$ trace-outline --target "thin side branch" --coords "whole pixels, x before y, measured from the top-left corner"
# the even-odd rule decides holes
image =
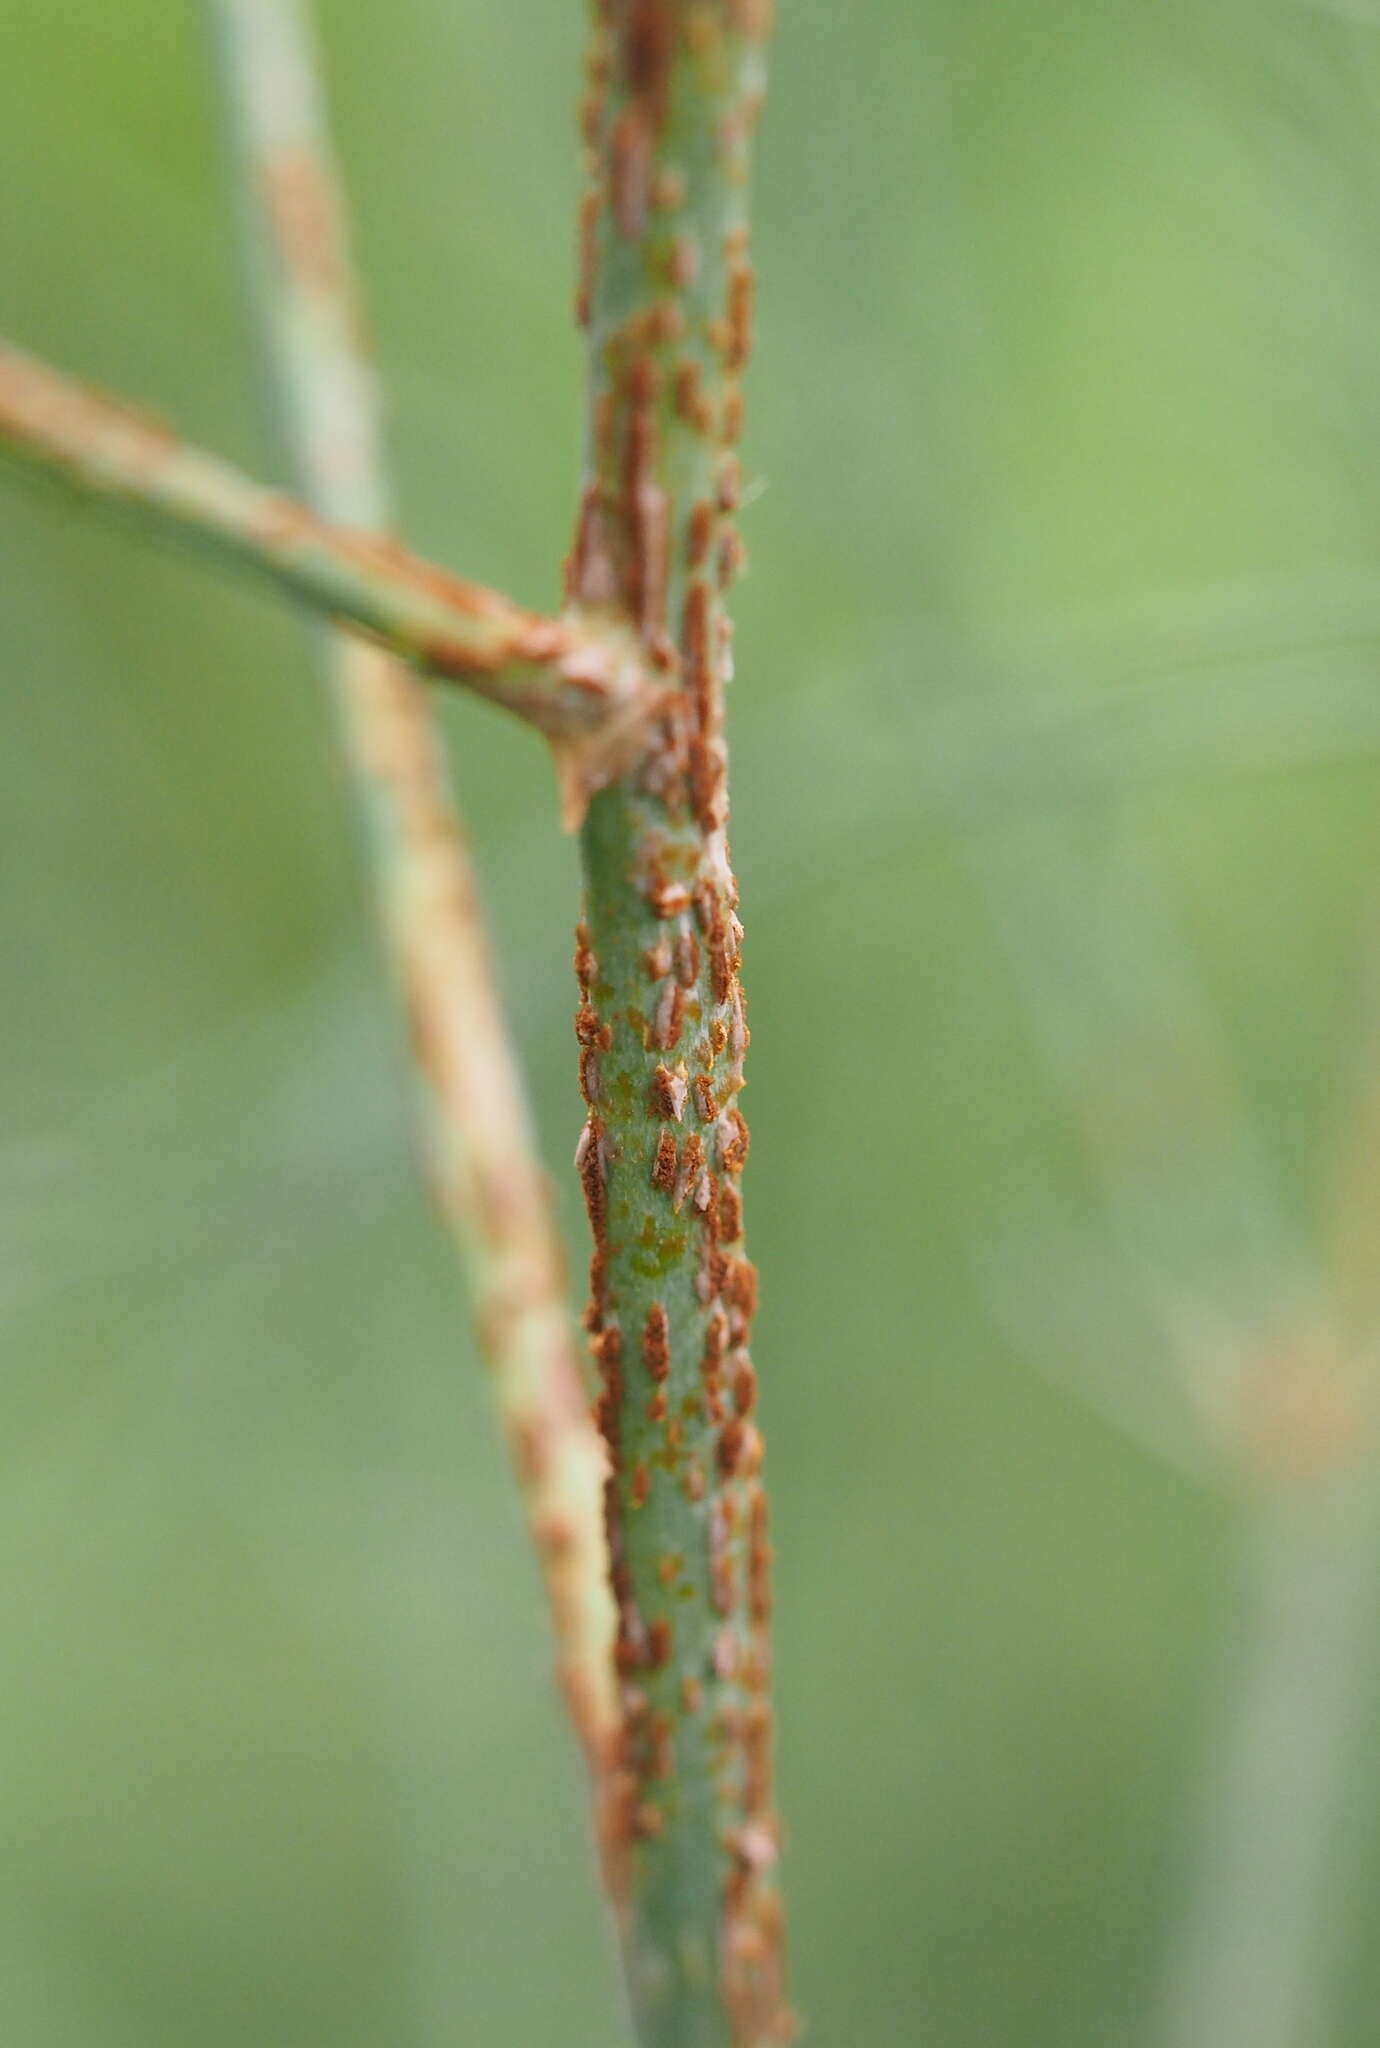
[[[73,491],[100,508],[128,514],[156,534],[193,543],[232,565],[269,581],[341,626],[353,627],[431,674],[456,680],[536,726],[551,738],[583,748],[584,784],[596,788],[629,749],[636,751],[649,697],[644,669],[628,636],[610,624],[533,614],[498,593],[415,559],[386,538],[333,525],[221,460],[183,442],[166,423],[71,381],[24,353],[0,342],[0,460]]]
[[[563,1688],[598,1785],[605,1781],[614,1726],[613,1619],[601,1509],[606,1454],[589,1415],[568,1307],[561,1249],[495,979],[477,889],[427,700],[416,678],[394,656],[358,640],[335,634],[322,642],[324,675],[339,712],[346,755],[364,824],[377,913],[410,1020],[435,1191],[467,1266],[479,1332],[546,1580]],[[297,0],[210,0],[235,186],[255,278],[259,333],[281,430],[302,493],[320,514],[353,525],[383,527],[390,513],[373,378],[363,347],[341,192],[332,160],[307,11]]]

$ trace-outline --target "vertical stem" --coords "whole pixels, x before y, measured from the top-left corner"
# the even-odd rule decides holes
[[[611,1659],[613,1625],[600,1506],[607,1457],[589,1416],[567,1310],[562,1255],[496,988],[475,882],[427,705],[412,675],[388,654],[333,634],[322,639],[322,665],[341,720],[345,750],[366,833],[377,913],[406,1006],[424,1109],[433,1188],[468,1268],[478,1329],[542,1565],[557,1641],[560,1676],[581,1741],[600,1780],[605,1776],[617,1713]],[[338,185],[331,159],[307,15],[299,0],[211,0],[239,199],[254,256],[261,330],[284,439],[304,494],[322,515],[361,528],[380,529],[388,517],[374,381],[363,347]]]
[[[1324,1993],[1338,1907],[1338,1842],[1376,1673],[1375,1562],[1380,1503],[1372,1474],[1343,1471],[1279,1492],[1252,1506],[1241,1523],[1241,1601],[1234,1623],[1213,1775],[1206,1792],[1203,1859],[1178,1934],[1162,2038],[1170,2048],[1213,2048],[1239,2040],[1257,2048],[1308,2048],[1329,2033]]]
[[[571,599],[631,621],[671,686],[657,738],[636,770],[594,796],[582,833],[587,905],[577,950],[582,1087],[590,1108],[579,1158],[595,1243],[588,1319],[605,1389],[599,1411],[613,1458],[607,1510],[619,1620],[624,1798],[608,1851],[635,2023],[644,2048],[753,2048],[788,2037],[771,1758],[769,1552],[749,1329],[758,1282],[743,1247],[740,1178],[749,1138],[737,1101],[748,1035],[738,973],[741,930],[728,851],[722,692],[732,666],[723,594],[738,565],[740,373],[747,356],[753,277],[746,250],[749,143],[762,92],[767,9],[759,0],[597,0],[584,121],[592,183],[582,211],[580,313],[589,333],[590,419],[580,523],[567,571]]]

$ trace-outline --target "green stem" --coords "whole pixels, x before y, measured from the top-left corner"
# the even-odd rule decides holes
[[[645,722],[648,685],[625,636],[570,616],[558,620],[530,613],[499,594],[416,560],[387,539],[334,526],[219,460],[183,442],[163,422],[62,377],[22,352],[0,342],[0,458],[29,475],[65,486],[104,510],[126,513],[157,535],[197,544],[227,563],[279,585],[287,594],[344,626],[352,627],[434,674],[460,681],[579,751],[583,785],[595,788]]]
[[[568,580],[573,601],[622,613],[639,632],[649,661],[677,675],[653,742],[635,768],[594,798],[582,836],[587,912],[579,943],[581,1076],[590,1110],[580,1160],[595,1239],[589,1319],[605,1389],[599,1409],[616,1468],[607,1499],[622,1675],[624,1803],[609,1851],[635,2023],[642,2048],[756,2048],[787,2037],[771,1762],[768,1548],[754,1374],[747,1347],[757,1279],[743,1248],[740,1180],[748,1135],[737,1102],[748,1035],[738,977],[740,929],[727,843],[722,697],[731,657],[723,594],[737,566],[739,375],[748,351],[747,175],[750,137],[762,90],[766,11],[756,0],[602,0],[597,10],[585,120],[593,183],[582,217],[581,312],[589,327],[591,396],[586,482]]]
[[[477,887],[428,703],[416,678],[393,656],[356,638],[333,634],[321,642],[324,677],[340,718],[345,755],[362,817],[376,912],[410,1020],[435,1195],[452,1228],[469,1277],[478,1329],[545,1579],[563,1688],[597,1782],[605,1781],[615,1717],[606,1545],[599,1514],[605,1455],[589,1416],[569,1313],[562,1253],[495,978]],[[281,433],[306,501],[323,517],[377,530],[388,523],[389,506],[377,406],[350,260],[342,194],[331,153],[308,12],[299,0],[210,0],[234,185],[253,269],[258,326]]]

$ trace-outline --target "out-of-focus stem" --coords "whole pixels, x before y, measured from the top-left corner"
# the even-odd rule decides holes
[[[1216,1771],[1208,1791],[1203,1861],[1176,1946],[1164,2038],[1168,2048],[1208,2048],[1239,2039],[1256,2048],[1309,2048],[1327,2032],[1323,1997],[1338,1882],[1338,1840],[1380,1671],[1377,1583],[1380,1578],[1380,1471],[1375,1460],[1377,1237],[1380,1228],[1377,1120],[1380,1105],[1380,931],[1373,909],[1361,954],[1355,1047],[1346,1072],[1323,1206],[1323,1263],[1337,1339],[1316,1361],[1305,1358],[1285,1413],[1291,1446],[1332,1442],[1335,1454],[1323,1470],[1270,1476],[1256,1486],[1238,1524],[1241,1603],[1226,1663]]]
[[[748,259],[747,190],[750,139],[761,96],[768,8],[758,0],[597,0],[584,125],[592,179],[582,215],[580,313],[589,333],[590,413],[582,508],[568,573],[570,599],[635,629],[649,665],[673,680],[660,726],[638,764],[593,798],[582,837],[587,909],[577,948],[581,1077],[589,1113],[579,1159],[595,1241],[589,1319],[605,1388],[600,1410],[614,1465],[607,1510],[619,1620],[624,1808],[608,1850],[635,2026],[642,2048],[762,2048],[787,2036],[772,1770],[767,1509],[748,1335],[758,1283],[744,1249],[740,1179],[749,1138],[737,1101],[748,1035],[738,973],[741,931],[728,849],[722,694],[732,666],[724,594],[738,566],[740,375],[748,351],[753,275]]]
[[[1163,2036],[1167,2048],[1309,2048],[1328,2034],[1324,2001],[1338,1873],[1338,1840],[1376,1674],[1376,1561],[1380,1527],[1380,1490],[1371,1471],[1341,1471],[1274,1493],[1250,1506],[1239,1523],[1238,1606],[1232,1622],[1213,1772],[1206,1791],[1202,1859],[1188,1892],[1175,1946]]]
[[[365,634],[431,673],[458,681],[535,725],[580,757],[582,786],[592,788],[620,763],[645,726],[649,687],[629,639],[605,623],[596,630],[573,615],[558,619],[531,613],[500,594],[417,560],[383,537],[333,524],[186,442],[163,422],[70,380],[18,350],[0,342],[0,464],[65,487],[100,509],[124,513],[158,536],[193,543],[228,564],[276,584],[295,600]]]
[[[435,1191],[468,1267],[480,1335],[544,1571],[562,1680],[578,1731],[601,1786],[606,1780],[615,1721],[612,1612],[601,1510],[606,1457],[589,1415],[568,1308],[561,1251],[496,985],[472,868],[448,793],[441,751],[420,683],[396,658],[360,640],[334,634],[322,642],[323,667],[339,712],[347,758],[364,821],[377,911],[410,1019]],[[298,0],[211,0],[236,187],[255,269],[260,330],[283,436],[300,488],[318,514],[356,527],[382,528],[389,513],[372,372],[363,349],[338,182],[332,164],[307,12]]]

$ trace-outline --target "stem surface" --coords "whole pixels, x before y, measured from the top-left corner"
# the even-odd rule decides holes
[[[762,92],[766,9],[747,0],[604,0],[597,6],[584,122],[592,184],[582,212],[580,313],[589,330],[590,416],[581,516],[567,574],[572,601],[632,623],[649,663],[675,679],[653,741],[636,767],[594,797],[582,834],[587,906],[577,948],[581,1077],[589,1111],[579,1159],[595,1241],[589,1320],[605,1389],[599,1409],[614,1463],[607,1504],[622,1681],[624,1800],[609,1852],[635,2026],[644,2048],[755,2048],[787,2038],[772,1768],[769,1553],[749,1330],[758,1282],[744,1251],[740,1178],[749,1138],[737,1101],[748,1035],[738,973],[741,930],[728,851],[722,694],[732,663],[723,594],[738,566],[740,375],[748,351],[753,275],[746,250],[749,143]]]

